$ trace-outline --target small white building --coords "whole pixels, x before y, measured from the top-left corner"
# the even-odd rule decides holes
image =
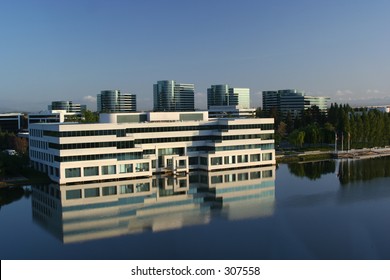
[[[62,123],[38,123],[30,125],[30,160],[35,168],[48,174],[51,179],[60,184],[113,180],[150,176],[155,173],[187,173],[191,169],[199,169],[208,171],[270,165],[275,164],[273,118],[261,119],[208,119],[208,112],[148,112],[146,113],[131,113],[101,114],[100,123],[90,124]]]

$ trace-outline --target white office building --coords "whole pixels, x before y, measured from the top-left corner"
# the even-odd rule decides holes
[[[174,174],[187,173],[192,169],[199,169],[208,171],[270,165],[275,164],[273,119],[208,119],[207,112],[150,112],[146,113],[132,113],[100,114],[100,123],[92,124],[58,123],[39,123],[30,125],[30,158],[34,168],[47,173],[52,180],[60,184],[67,184],[125,179],[140,177],[148,177],[155,173],[170,173]]]

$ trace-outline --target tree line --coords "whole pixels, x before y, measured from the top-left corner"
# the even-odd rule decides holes
[[[4,177],[15,176],[19,175],[20,171],[23,167],[27,165],[28,161],[28,143],[27,139],[18,137],[13,133],[0,131],[0,178]],[[12,156],[5,153],[3,151],[8,149],[15,150],[18,155]]]
[[[340,105],[333,102],[326,112],[321,112],[317,106],[314,106],[301,112],[297,117],[293,117],[289,112],[286,116],[282,116],[275,108],[267,112],[257,109],[257,117],[273,117],[275,120],[275,140],[276,144],[288,143],[294,147],[315,146],[327,146],[337,144],[338,149],[345,149],[382,147],[390,145],[390,114],[375,109],[359,108],[352,108],[348,104]]]

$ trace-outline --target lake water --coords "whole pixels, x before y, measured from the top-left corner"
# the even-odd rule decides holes
[[[0,229],[0,259],[7,259],[305,259],[390,259],[390,157],[365,160],[329,161],[302,163],[210,173],[196,172],[180,177],[157,177],[135,180],[59,187],[55,185],[33,186],[25,191],[16,189],[12,193],[1,190]]]

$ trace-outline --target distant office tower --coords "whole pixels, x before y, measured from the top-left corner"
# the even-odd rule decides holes
[[[272,110],[274,108],[278,110],[279,110],[280,96],[278,93],[278,91],[263,91],[262,94],[262,104],[263,110],[268,112]]]
[[[48,106],[48,110],[52,111],[53,110],[65,110],[67,114],[68,113],[81,113],[81,111],[86,109],[86,105],[82,105],[75,103],[74,103],[71,101],[54,101]]]
[[[129,112],[136,112],[136,95],[128,93],[121,93],[120,90],[105,90],[97,95],[97,111],[102,113]]]
[[[188,84],[178,83],[172,80],[162,80],[164,81],[159,81],[153,86],[154,106],[154,111],[195,111],[194,98],[194,84]]]
[[[207,89],[207,104],[209,110],[211,106],[228,106],[229,96],[229,88],[227,84],[223,84],[225,85],[211,85],[211,87]]]
[[[229,88],[229,103],[228,105],[232,106],[234,105],[239,106],[244,109],[246,109],[250,108],[250,92],[249,88]]]
[[[269,111],[275,109],[285,118],[289,112],[293,117],[301,116],[302,111],[312,107],[313,106],[317,106],[321,112],[327,112],[327,103],[330,97],[318,97],[306,95],[302,92],[300,92],[294,89],[285,89],[287,90],[269,91],[262,91],[263,103],[263,111]]]
[[[238,106],[241,108],[246,109],[250,108],[250,92],[249,88],[230,88],[226,83],[221,85],[213,85],[207,89],[207,93],[208,109],[212,106]]]

